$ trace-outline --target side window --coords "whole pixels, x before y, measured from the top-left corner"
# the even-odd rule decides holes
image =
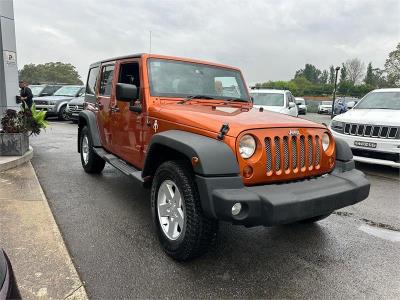
[[[294,102],[294,98],[292,94],[289,92],[289,102]]]
[[[91,95],[95,95],[96,86],[97,76],[99,71],[99,67],[94,67],[89,70],[89,73],[86,86],[86,93]]]
[[[114,65],[107,65],[102,68],[102,73],[100,85],[100,93],[98,94],[105,96],[110,96],[111,94],[112,82],[114,74]]]
[[[137,86],[139,89],[140,83],[139,63],[125,63],[120,65],[120,70],[118,79],[118,83],[133,84]]]
[[[291,101],[290,93],[288,92],[285,93],[286,97],[286,101],[285,106],[288,106]]]

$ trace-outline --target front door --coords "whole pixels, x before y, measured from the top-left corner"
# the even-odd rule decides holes
[[[131,106],[135,105],[135,101],[141,101],[140,93],[139,91],[139,99],[128,102],[119,101],[116,99],[114,107],[111,108],[111,115],[112,133],[114,144],[114,148],[115,154],[136,167],[141,169],[142,161],[142,138],[143,122],[144,122],[142,113],[134,112],[129,109]],[[115,83],[135,84],[140,92],[141,83],[139,61],[140,60],[134,59],[133,59],[119,61],[116,65],[116,74]]]
[[[113,87],[114,70],[115,66],[113,62],[110,64],[106,64],[101,66],[100,82],[99,86],[98,95],[96,100],[96,104],[98,111],[96,116],[103,147],[112,153],[114,151],[113,146],[113,139],[111,127],[111,108],[114,104],[115,100],[115,93]]]

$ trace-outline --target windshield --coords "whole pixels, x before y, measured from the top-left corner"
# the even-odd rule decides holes
[[[329,106],[330,105],[331,107],[332,103],[331,101],[322,101],[322,103],[320,104]]]
[[[72,96],[72,97],[76,96],[76,95],[81,88],[80,86],[66,86],[62,87],[54,93],[54,96]]]
[[[235,70],[195,63],[177,61],[161,59],[150,59],[149,64],[150,82],[151,96],[158,96],[184,98],[191,96],[203,96],[214,99],[234,99],[250,101],[240,72]]]
[[[400,110],[400,92],[375,92],[366,95],[353,109],[387,109]]]
[[[284,96],[283,94],[273,93],[250,93],[253,97],[254,101],[253,100],[254,105],[269,106],[284,106]]]
[[[305,100],[303,99],[296,99],[295,102],[296,104],[301,105],[305,105]]]
[[[30,90],[31,89],[33,96],[37,96],[40,95],[40,94],[43,90],[45,86],[29,86]]]

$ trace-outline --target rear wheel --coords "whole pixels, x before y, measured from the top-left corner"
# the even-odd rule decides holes
[[[80,140],[80,148],[81,162],[84,169],[87,173],[101,173],[105,165],[105,161],[94,152],[92,140],[88,127],[85,126],[81,131]]]
[[[218,226],[218,221],[205,216],[201,208],[199,196],[190,165],[183,161],[169,161],[162,164],[157,170],[152,184],[151,193],[151,201],[152,215],[160,242],[165,252],[173,258],[179,261],[185,261],[199,256],[207,252],[210,247],[215,243]]]

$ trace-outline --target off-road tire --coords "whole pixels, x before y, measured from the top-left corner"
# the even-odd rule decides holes
[[[62,121],[66,121],[69,120],[68,114],[66,112],[66,108],[67,106],[65,105],[61,107],[59,112],[58,115],[58,120]]]
[[[322,220],[330,216],[332,214],[330,213],[326,214],[323,215],[317,216],[307,219],[305,219],[298,222],[300,223],[308,224],[310,223],[314,223]]]
[[[79,142],[80,150],[80,154],[82,166],[87,173],[94,173],[96,174],[101,173],[104,168],[105,164],[105,161],[94,152],[93,147],[92,136],[91,138],[90,132],[87,126],[85,126],[82,130],[80,136],[80,144]],[[88,142],[88,159],[86,163],[85,162],[83,155],[83,141],[85,137],[86,136],[87,136]]]
[[[160,242],[165,252],[174,259],[178,261],[186,261],[195,258],[204,254],[215,244],[218,228],[218,221],[205,216],[202,210],[198,190],[194,178],[194,174],[190,164],[184,161],[167,161],[160,165],[156,172],[152,183],[151,192],[151,207],[153,219]],[[158,193],[160,186],[165,180],[169,180],[173,182],[180,191],[183,203],[184,219],[183,229],[179,236],[176,240],[172,240],[167,237],[161,227],[158,215],[157,202]]]

